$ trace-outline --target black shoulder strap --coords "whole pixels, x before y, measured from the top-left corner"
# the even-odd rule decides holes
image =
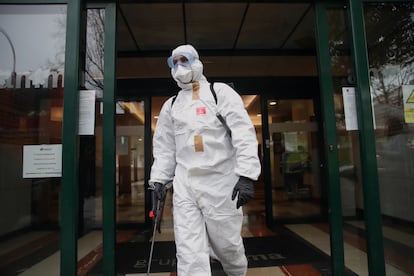
[[[171,109],[177,97],[177,95],[173,96],[171,104]]]
[[[216,105],[217,103],[217,97],[216,93],[214,89],[214,83],[213,81],[210,85],[210,89],[215,100]]]
[[[231,137],[231,131],[224,118],[217,110],[216,116],[226,130],[230,137]],[[216,93],[214,89],[214,83],[211,83],[210,85],[210,89],[212,93],[215,100],[216,106],[217,104],[217,97]]]

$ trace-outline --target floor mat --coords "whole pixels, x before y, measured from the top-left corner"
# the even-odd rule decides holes
[[[280,234],[275,236],[248,238],[243,239],[249,264],[249,268],[259,267],[278,266],[296,264],[313,264],[318,267],[329,267],[330,257],[303,241],[293,235],[285,234]],[[116,265],[118,274],[137,273],[147,273],[147,266],[150,249],[150,242],[141,242],[132,242],[120,243],[116,245]],[[176,272],[175,243],[170,241],[161,241],[154,244],[153,258],[151,264],[151,272]],[[222,270],[220,263],[215,261],[211,261],[212,271],[218,272]],[[87,275],[101,274],[97,269],[102,267],[102,263],[99,263]]]

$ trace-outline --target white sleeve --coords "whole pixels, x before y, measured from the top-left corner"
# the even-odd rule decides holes
[[[239,94],[226,84],[217,84],[218,110],[224,118],[231,131],[232,144],[236,151],[236,160],[235,173],[240,176],[244,176],[256,181],[261,173],[261,168],[260,161],[258,157],[258,146],[256,134],[254,126],[244,106],[242,99]]]
[[[154,161],[151,170],[149,184],[152,188],[155,182],[165,184],[173,179],[176,165],[176,160],[175,156],[176,150],[173,123],[171,115],[171,109],[172,97],[163,104],[160,112],[153,137],[153,155]]]

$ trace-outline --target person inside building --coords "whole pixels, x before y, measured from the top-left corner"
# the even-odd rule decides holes
[[[215,83],[212,90],[203,72],[203,65],[195,48],[190,45],[181,45],[172,51],[172,55],[168,59],[168,64],[171,69],[171,75],[181,89],[176,97],[171,97],[163,104],[158,119],[153,139],[153,152],[154,160],[151,170],[149,185],[157,200],[164,200],[166,195],[165,184],[173,180],[173,215],[178,275],[211,275],[210,256],[213,252],[227,275],[241,276],[247,273],[247,260],[241,234],[243,217],[242,206],[252,199],[254,195],[253,181],[257,180],[261,170],[255,129],[245,109],[241,96],[228,85],[223,83]]]
[[[297,151],[286,151],[282,153],[281,158],[282,171],[286,188],[288,199],[294,199],[298,194],[299,190],[304,188],[304,174],[306,170],[309,170],[310,166],[310,157],[309,153],[305,151],[303,146],[298,146]]]

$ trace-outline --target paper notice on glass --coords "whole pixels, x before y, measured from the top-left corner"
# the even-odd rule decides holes
[[[79,118],[78,135],[94,135],[95,119],[95,90],[81,90],[79,96]]]
[[[346,130],[358,130],[357,114],[356,110],[355,89],[354,87],[343,87],[342,90],[343,100],[344,104],[344,108],[345,122]]]
[[[286,151],[289,152],[293,152],[298,150],[298,136],[297,132],[285,132],[283,133],[284,139],[284,146]]]
[[[117,115],[118,114],[125,114],[125,110],[123,106],[123,103],[125,102],[119,101],[117,102],[116,103],[115,110]],[[103,114],[103,102],[100,102],[100,114]]]
[[[403,85],[402,87],[403,97],[404,109],[404,113],[405,123],[414,123],[414,85]]]
[[[62,177],[62,144],[49,144],[47,145],[23,145],[23,178],[34,178],[57,177]]]

